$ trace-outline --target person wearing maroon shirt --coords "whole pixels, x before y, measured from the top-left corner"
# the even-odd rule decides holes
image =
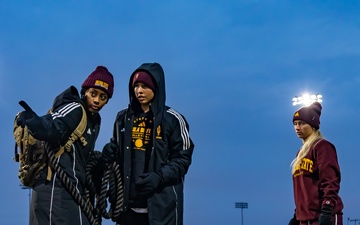
[[[320,103],[314,102],[309,106],[305,106],[297,110],[293,116],[293,122],[295,131],[298,137],[302,139],[302,145],[291,165],[292,169],[293,187],[294,191],[295,211],[293,218],[290,220],[289,225],[343,225],[342,217],[343,203],[339,195],[341,175],[335,146],[323,137],[319,129],[320,122],[320,118],[322,107]]]

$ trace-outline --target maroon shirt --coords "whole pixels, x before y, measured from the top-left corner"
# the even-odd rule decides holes
[[[296,207],[296,216],[297,220],[304,221],[315,220],[319,218],[320,212],[322,205],[328,204],[334,207],[334,213],[338,214],[342,214],[343,204],[341,199],[338,194],[340,189],[340,179],[341,181],[340,168],[338,162],[336,150],[334,145],[325,139],[321,139],[320,141],[315,141],[308,154],[305,156],[293,175],[294,198]]]

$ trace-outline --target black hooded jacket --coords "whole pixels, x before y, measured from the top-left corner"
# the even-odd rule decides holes
[[[90,154],[94,151],[95,142],[99,133],[101,119],[98,113],[93,114],[87,108],[84,102],[79,96],[77,89],[73,86],[71,86],[55,98],[52,108],[52,113],[36,118],[27,122],[28,127],[35,138],[45,141],[47,150],[56,153],[61,145],[66,143],[70,135],[75,129],[79,123],[82,117],[82,109],[79,105],[83,105],[87,114],[87,126],[83,135],[87,142],[85,147],[80,140],[75,141],[72,146],[70,152],[65,151],[60,157],[58,162],[65,173],[81,195],[85,195],[85,188],[86,166],[90,158]],[[86,217],[79,211],[79,207],[60,181],[57,174],[53,173],[51,181],[46,180],[47,171],[45,170],[36,184],[34,189],[30,213],[30,225],[45,224],[49,224],[50,217],[53,224],[88,224]]]
[[[124,186],[124,199],[125,211],[128,210],[129,194],[131,175],[131,136],[134,118],[141,108],[139,103],[134,94],[134,90],[132,86],[133,75],[138,71],[145,71],[150,74],[155,85],[154,98],[150,105],[150,109],[153,114],[153,145],[149,161],[148,172],[161,172],[163,180],[159,187],[153,195],[148,198],[148,209],[150,225],[183,225],[183,198],[184,178],[191,163],[194,145],[189,135],[189,128],[188,124],[183,116],[175,110],[165,105],[166,94],[165,91],[165,80],[163,70],[159,63],[144,63],[132,73],[129,82],[129,91],[130,103],[127,109],[120,111],[117,116],[114,126],[114,131],[112,141],[116,143],[121,148],[117,159],[121,167]]]

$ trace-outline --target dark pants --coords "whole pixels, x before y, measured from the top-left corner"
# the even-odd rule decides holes
[[[122,216],[122,223],[119,224],[119,223],[116,225],[149,225],[148,213],[137,213],[130,209]]]

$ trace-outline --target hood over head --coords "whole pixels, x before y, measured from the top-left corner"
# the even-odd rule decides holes
[[[132,74],[130,77],[129,82],[129,91],[130,103],[132,108],[135,112],[141,109],[140,104],[136,99],[133,86],[134,75],[139,72],[146,72],[151,77],[153,85],[154,97],[154,98],[151,104],[151,108],[155,116],[159,113],[164,110],[165,106],[166,97],[165,86],[165,80],[164,73],[163,69],[160,64],[155,62],[156,63],[144,63],[137,68]]]

